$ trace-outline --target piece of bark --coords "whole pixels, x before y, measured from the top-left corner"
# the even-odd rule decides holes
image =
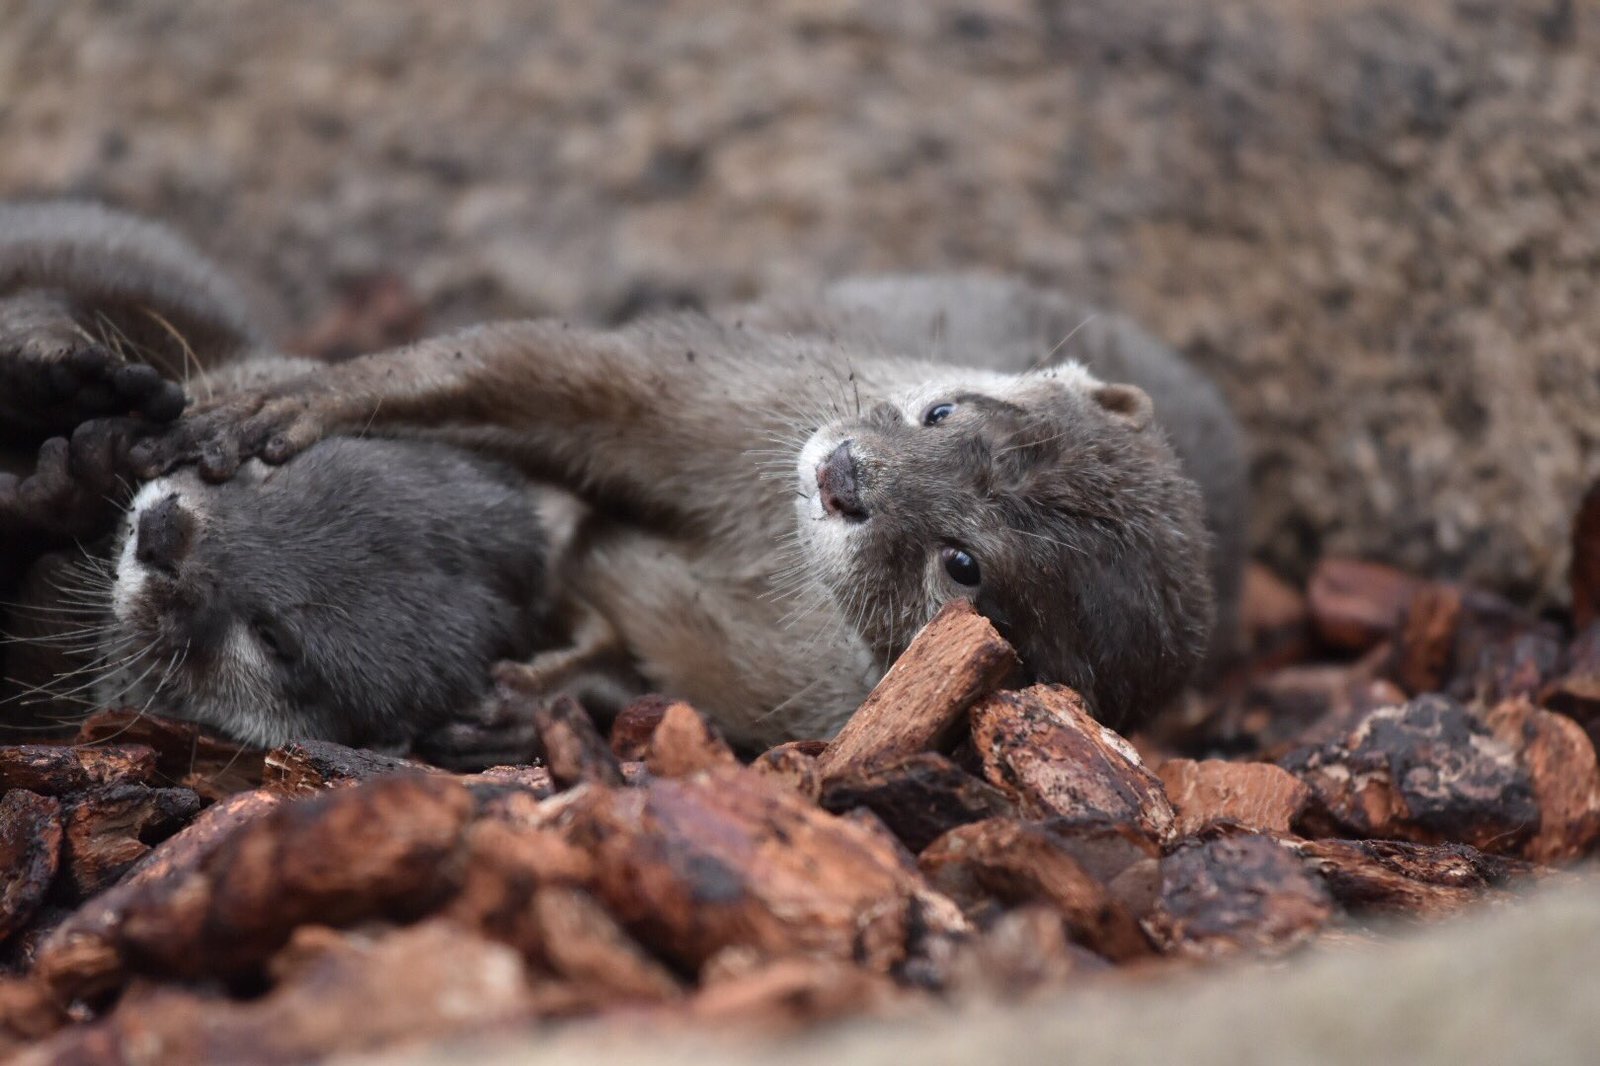
[[[1170,838],[1174,817],[1159,778],[1147,770],[1129,742],[1093,719],[1077,692],[1061,686],[1037,685],[1019,692],[997,692],[971,709],[972,737],[986,779],[1009,796],[1027,817],[1098,821],[1103,819],[1128,822],[1157,842]]]
[[[1175,836],[1189,836],[1222,822],[1250,830],[1286,835],[1310,799],[1310,788],[1295,776],[1272,764],[1205,760],[1171,759],[1161,765],[1158,772],[1175,813]]]
[[[592,895],[577,887],[553,885],[539,889],[532,899],[532,915],[540,933],[542,960],[551,970],[579,988],[588,989],[607,1004],[660,1002],[676,999],[683,994],[682,984],[667,968],[645,951]]]
[[[307,795],[385,774],[404,772],[442,772],[420,763],[364,749],[357,749],[326,741],[306,740],[291,743],[268,751],[263,758],[263,786],[290,796]]]
[[[818,747],[818,741],[800,741],[778,745],[761,754],[751,764],[751,769],[794,790],[798,794],[813,802],[819,801],[822,789],[821,777],[817,769],[816,753],[807,749]]]
[[[966,908],[979,909],[987,895],[1007,905],[1034,902],[1046,903],[1059,911],[1073,939],[1110,960],[1125,961],[1150,955],[1151,946],[1131,913],[1111,896],[1105,885],[1095,880],[1048,829],[1007,819],[993,819],[954,828],[923,851],[918,863],[932,886]]]
[[[1391,676],[1410,695],[1442,691],[1454,666],[1458,631],[1462,624],[1463,602],[1460,590],[1447,584],[1427,583],[1418,588],[1403,612],[1401,624],[1394,647],[1395,656]]]
[[[709,982],[689,1001],[688,1018],[699,1027],[735,1027],[768,1036],[786,1033],[833,1019],[880,1016],[892,1010],[904,997],[889,978],[831,957],[789,957],[769,960],[736,978]]]
[[[1365,651],[1393,635],[1411,598],[1423,584],[1421,580],[1388,566],[1339,558],[1325,558],[1318,563],[1310,578],[1307,596],[1314,631],[1322,642],[1331,648],[1351,652]]]
[[[399,1042],[437,1040],[457,1034],[472,1034],[523,1017],[530,999],[522,964],[513,951],[451,924],[435,921],[367,937],[337,934],[314,925],[300,930],[274,967],[278,981],[264,996],[237,1002],[173,987],[148,986],[126,996],[105,1021],[68,1029],[23,1053],[15,1062],[27,1066],[83,1061],[161,1063],[165,1066],[222,1062],[315,1062],[336,1054],[378,1050]]]
[[[536,963],[545,957],[544,931],[531,904],[536,893],[548,886],[587,886],[595,880],[595,864],[590,853],[571,844],[561,832],[551,827],[508,824],[480,818],[467,832],[461,887],[439,914],[517,949],[527,959]]]
[[[1251,563],[1246,569],[1241,597],[1240,622],[1246,641],[1251,664],[1255,670],[1270,669],[1300,660],[1309,650],[1310,616],[1307,597],[1260,563]]]
[[[932,752],[923,752],[841,773],[824,786],[820,799],[823,808],[840,814],[859,806],[872,811],[912,852],[919,852],[948,830],[960,825],[1014,813],[1013,805],[998,789],[960,769],[946,757]]]
[[[1352,664],[1323,664],[1291,666],[1254,679],[1242,693],[1226,702],[1204,733],[1189,739],[1188,748],[1206,747],[1273,758],[1300,746],[1327,741],[1347,731],[1374,709],[1405,702],[1406,694],[1391,681],[1373,676],[1378,664],[1364,661]],[[1387,663],[1392,655],[1386,644],[1375,651]]]
[[[651,738],[668,708],[680,701],[660,694],[646,694],[633,700],[622,708],[613,721],[608,738],[613,754],[621,761],[644,761],[649,750]]]
[[[129,707],[97,712],[81,725],[74,741],[81,744],[115,743],[121,745],[139,744],[148,746],[155,751],[157,773],[162,780],[191,789],[209,801],[258,787],[262,781],[262,751],[246,748],[218,736],[194,722],[166,718]]]
[[[62,805],[63,838],[61,851],[62,887],[69,899],[81,901],[112,885],[155,846],[189,823],[204,806],[200,797],[187,788],[154,788],[140,784],[113,784],[70,795]]]
[[[1165,950],[1194,958],[1217,958],[1241,953],[1280,954],[1313,937],[1331,919],[1334,909],[1330,892],[1294,853],[1274,839],[1261,834],[1240,833],[1183,841],[1161,861],[1162,884],[1160,900],[1144,926]]]
[[[1595,621],[1582,630],[1567,650],[1560,674],[1545,686],[1540,695],[1540,703],[1551,710],[1567,715],[1584,727],[1592,738],[1600,744],[1600,621]]]
[[[663,777],[681,777],[714,767],[738,764],[734,753],[713,726],[689,704],[675,700],[665,708],[651,738],[645,762],[650,773]]]
[[[615,786],[623,784],[624,778],[617,759],[582,706],[574,699],[563,696],[549,702],[540,701],[531,713],[539,731],[541,749],[551,776],[558,786],[569,787],[584,782]],[[538,699],[532,695],[517,693],[521,699]]]
[[[1460,842],[1497,853],[1518,854],[1538,828],[1540,816],[1531,781],[1512,748],[1494,737],[1482,720],[1448,697],[1427,694],[1400,706],[1374,711],[1343,739],[1294,752],[1278,763],[1312,787],[1312,801],[1297,827],[1310,836],[1378,837],[1428,843]]]
[[[1041,992],[1055,991],[1081,975],[1106,971],[1108,962],[1072,940],[1060,912],[1044,904],[1024,904],[1001,915],[990,927],[964,944],[953,962],[951,974],[944,984],[960,1000],[1007,1004],[1025,1001]]]
[[[1582,629],[1600,619],[1600,479],[1589,488],[1582,501],[1575,517],[1572,534],[1572,559],[1570,569],[1573,623],[1575,628]]]
[[[23,978],[0,978],[0,1058],[16,1053],[31,1043],[44,1039],[68,1024],[69,1016],[52,999],[47,989],[39,981]]]
[[[873,762],[933,749],[955,733],[962,715],[976,701],[996,689],[1019,668],[1015,652],[967,600],[956,600],[945,605],[913,640],[818,759],[818,768],[824,782],[847,768],[859,768]]]
[[[230,796],[205,809],[187,827],[154,848],[113,887],[90,900],[54,929],[38,950],[33,970],[61,1004],[97,996],[122,982],[124,969],[116,934],[129,907],[137,901],[175,889],[224,841],[244,826],[266,815],[282,801],[282,797],[262,789]]]
[[[118,744],[96,747],[77,745],[20,745],[0,747],[0,793],[10,789],[23,789],[43,795],[59,796],[101,785],[151,783],[156,773],[155,751],[147,745]]]
[[[1529,860],[1544,863],[1565,861],[1588,855],[1600,838],[1600,773],[1593,744],[1583,728],[1568,717],[1535,707],[1524,699],[1501,702],[1485,718],[1496,737],[1516,751],[1519,762],[1530,778],[1540,818],[1537,831],[1519,852]]]
[[[119,933],[124,956],[141,972],[186,977],[248,973],[283,945],[295,928],[310,921],[339,926],[371,918],[414,918],[439,904],[459,884],[465,829],[474,804],[466,787],[443,775],[395,773],[278,807],[236,831],[192,871],[157,894],[130,903]]]
[[[54,879],[58,868],[63,830],[60,800],[18,788],[13,788],[0,797],[0,943],[4,943],[28,924],[38,909]]]
[[[1459,677],[1453,690],[1481,706],[1492,706],[1508,699],[1536,700],[1558,673],[1562,659],[1562,643],[1555,635],[1542,629],[1533,629],[1486,644],[1477,651],[1475,659]]]
[[[787,788],[742,767],[726,767],[682,779],[651,778],[630,789],[591,788],[566,812],[572,842],[592,852],[598,869],[593,891],[640,940],[664,957],[685,967],[697,967],[726,946],[743,944],[773,956],[810,952],[855,960],[883,972],[902,958],[909,898],[921,881],[905,872],[897,856],[869,832],[816,808]],[[887,943],[891,949],[880,954],[866,949]]]
[[[1353,912],[1430,920],[1452,916],[1469,907],[1500,895],[1499,889],[1515,871],[1508,863],[1461,844],[1427,845],[1390,841],[1309,840],[1296,842],[1291,846],[1320,873],[1338,904]]]

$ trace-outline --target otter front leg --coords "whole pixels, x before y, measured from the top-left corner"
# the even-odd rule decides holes
[[[17,443],[34,443],[48,436],[69,433],[83,421],[115,414],[137,414],[155,422],[170,422],[182,412],[185,401],[181,385],[164,380],[157,368],[128,361],[103,344],[79,323],[71,297],[51,290],[24,290],[0,298],[0,434]]]

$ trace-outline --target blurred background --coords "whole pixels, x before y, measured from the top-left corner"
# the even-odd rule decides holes
[[[0,196],[90,196],[166,219],[249,283],[284,343],[317,350],[368,347],[493,316],[554,313],[612,322],[654,307],[710,304],[868,270],[1011,271],[1133,314],[1219,379],[1253,437],[1257,555],[1292,577],[1323,552],[1355,553],[1553,603],[1561,599],[1569,517],[1600,459],[1600,5],[1572,0],[816,0],[729,3],[619,0],[353,0],[341,3],[0,0]]]

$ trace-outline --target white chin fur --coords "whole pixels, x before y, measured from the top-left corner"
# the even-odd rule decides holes
[[[829,577],[846,575],[852,552],[851,539],[858,524],[828,513],[822,505],[816,474],[818,466],[845,439],[846,434],[837,427],[824,427],[813,434],[801,450],[796,467],[798,495],[795,503],[799,541],[809,563]]]

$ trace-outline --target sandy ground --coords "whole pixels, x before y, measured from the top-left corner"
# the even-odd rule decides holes
[[[556,312],[614,321],[653,306],[716,301],[868,270],[1006,270],[1069,289],[1136,315],[1219,377],[1254,437],[1259,553],[1293,575],[1320,551],[1354,552],[1559,601],[1567,517],[1600,458],[1600,7],[1575,0],[1070,0],[785,0],[773,3],[363,0],[340,3],[0,0],[0,195],[95,196],[166,218],[255,284],[285,338],[320,318],[355,280],[391,272],[413,286],[438,329],[496,315]]]

